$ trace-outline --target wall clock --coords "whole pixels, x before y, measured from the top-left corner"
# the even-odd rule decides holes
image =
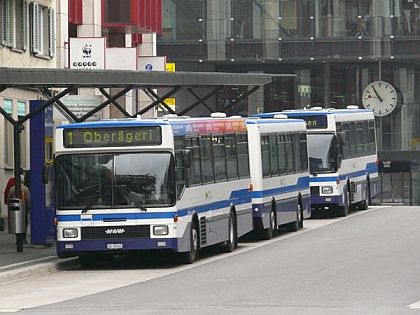
[[[391,113],[397,106],[397,101],[398,101],[396,89],[390,84],[384,81],[374,81],[367,86],[364,90],[362,96],[362,103],[365,108],[372,110],[375,116],[385,116]]]

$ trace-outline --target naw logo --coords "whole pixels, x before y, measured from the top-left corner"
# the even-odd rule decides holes
[[[126,232],[124,228],[110,228],[105,230],[105,234],[109,235],[113,235],[124,234]]]

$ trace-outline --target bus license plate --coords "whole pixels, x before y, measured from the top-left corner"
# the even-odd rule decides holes
[[[116,249],[123,249],[123,244],[119,243],[109,243],[111,244],[107,244],[107,249],[115,250]]]

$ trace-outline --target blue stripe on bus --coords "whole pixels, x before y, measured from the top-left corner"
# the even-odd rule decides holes
[[[336,181],[338,178],[340,181],[346,179],[365,175],[367,174],[376,173],[378,172],[378,168],[376,163],[368,163],[366,169],[364,170],[354,172],[345,174],[342,174],[338,176],[320,177],[313,177],[309,180],[312,182],[327,182]]]
[[[269,189],[262,191],[253,191],[251,194],[248,189],[244,189],[233,191],[228,199],[213,202],[180,209],[178,211],[168,212],[155,212],[133,213],[100,214],[93,214],[91,219],[82,219],[80,215],[75,214],[69,215],[61,214],[56,217],[59,222],[80,221],[102,221],[108,219],[123,219],[127,220],[148,219],[168,219],[173,218],[176,213],[181,217],[189,215],[194,211],[199,213],[226,208],[233,204],[237,206],[244,204],[251,203],[251,198],[260,198],[269,195],[285,193],[307,188],[309,184],[309,177],[305,176],[298,179],[297,185],[293,185],[285,187],[280,187]]]
[[[251,194],[252,198],[261,198],[266,196],[270,196],[279,194],[286,193],[308,188],[309,182],[309,178],[310,177],[306,176],[304,177],[300,177],[296,185],[292,185],[284,187],[278,187],[261,191],[253,191]]]
[[[128,213],[106,214],[93,214],[92,219],[81,218],[81,215],[75,214],[68,215],[62,214],[57,216],[57,220],[60,222],[77,221],[89,222],[90,221],[101,221],[109,219],[115,219],[119,218],[127,220],[146,219],[162,219],[173,218],[177,212],[162,212],[146,213],[148,212],[142,213]]]

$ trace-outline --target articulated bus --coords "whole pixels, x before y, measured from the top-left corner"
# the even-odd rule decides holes
[[[320,210],[334,212],[340,216],[347,216],[349,209],[357,208],[361,210],[367,209],[373,196],[378,193],[378,172],[374,116],[371,110],[360,109],[356,106],[349,106],[345,109],[324,109],[316,107],[306,110],[289,110],[280,112],[290,118],[301,119],[305,120],[307,127],[310,180],[311,202],[312,210]],[[280,113],[266,113],[255,116],[268,118]]]
[[[284,226],[287,230],[294,231],[303,227],[303,220],[311,216],[309,182],[306,126],[304,121],[300,119],[289,119],[284,115],[277,115],[272,119],[248,119],[247,123],[249,140],[252,189],[252,200],[254,229],[264,239],[270,239],[279,226]]]
[[[184,263],[193,263],[198,257],[199,249],[210,245],[221,244],[226,251],[233,251],[239,238],[254,229],[253,211],[263,218],[265,199],[283,192],[289,198],[300,195],[292,186],[299,184],[302,191],[309,190],[309,184],[303,188],[302,173],[296,174],[297,180],[277,177],[263,173],[272,184],[261,185],[262,180],[253,177],[263,174],[253,170],[254,164],[262,159],[255,153],[260,150],[260,139],[265,139],[265,134],[260,137],[255,129],[257,125],[266,126],[285,123],[275,119],[258,122],[239,117],[226,117],[218,113],[206,118],[195,118],[169,117],[145,120],[139,119],[115,120],[70,124],[57,127],[55,142],[55,175],[57,242],[57,256],[63,257],[79,256],[81,265],[93,265],[102,256],[113,256],[132,251],[143,250],[167,250],[178,253]],[[275,224],[300,222],[301,213],[295,209],[304,207],[305,200],[298,203],[297,198],[290,213],[279,214],[281,206],[271,208],[277,210]],[[289,141],[305,141],[298,129],[294,135],[279,137],[281,145],[287,146]],[[253,207],[251,194],[255,194],[260,205]],[[304,162],[298,169],[304,169]],[[269,158],[265,153],[264,161]],[[280,171],[272,175],[280,175]]]

